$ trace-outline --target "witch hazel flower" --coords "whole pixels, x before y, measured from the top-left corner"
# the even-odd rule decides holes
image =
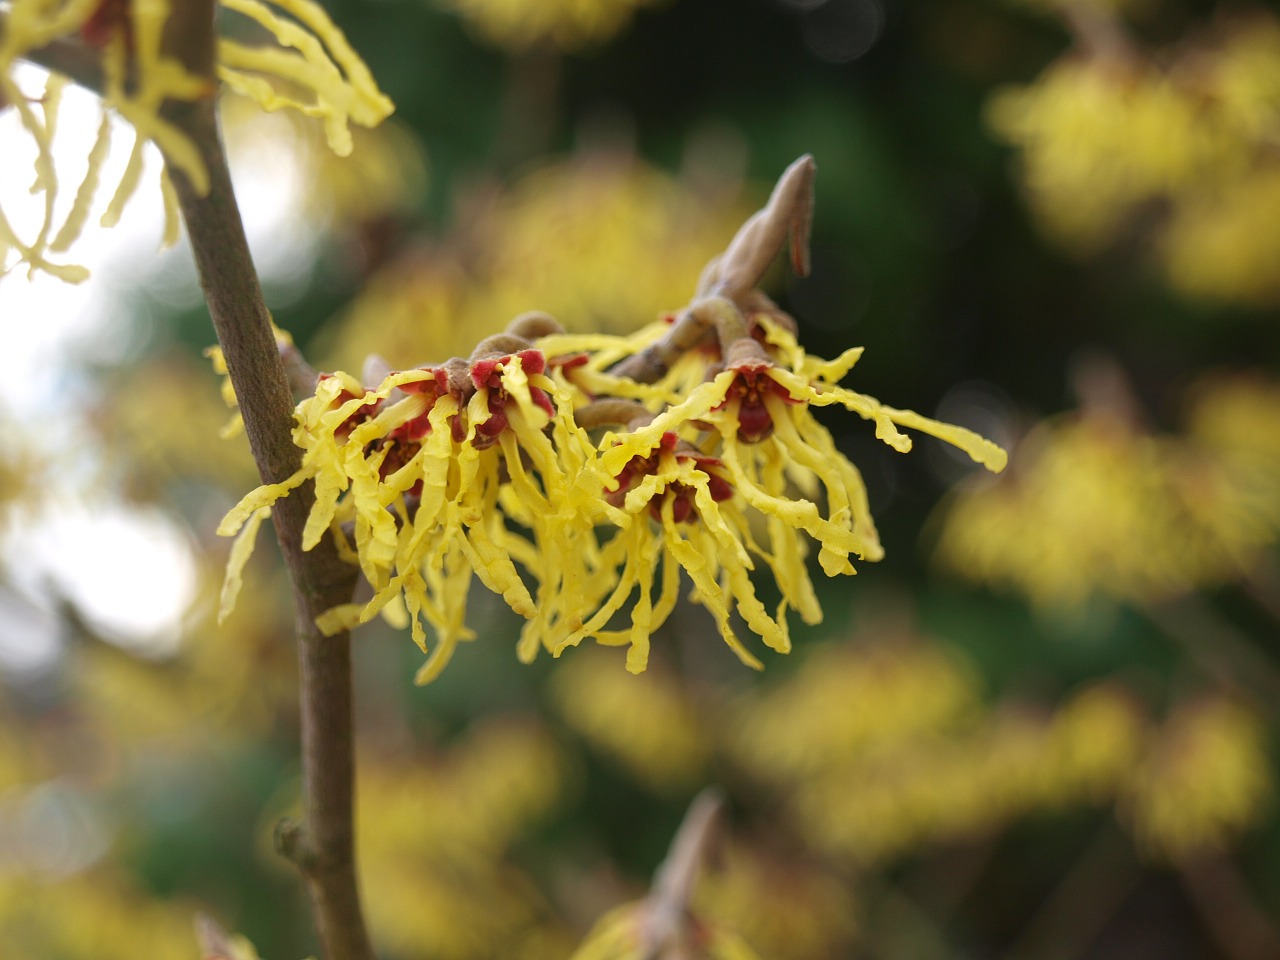
[[[410,621],[415,641],[426,650],[425,620],[439,641],[420,678],[425,682],[442,670],[457,643],[475,636],[464,625],[466,594],[473,574],[525,619],[540,615],[528,587],[515,567],[516,558],[530,565],[540,553],[574,563],[567,529],[553,521],[570,513],[561,502],[569,492],[569,473],[561,463],[561,449],[586,436],[563,430],[559,447],[547,436],[552,420],[570,414],[569,404],[554,405],[551,394],[559,389],[545,374],[546,358],[520,338],[493,338],[521,348],[499,353],[500,343],[483,342],[471,359],[391,373],[373,388],[342,372],[320,376],[313,395],[297,405],[294,441],[304,451],[301,469],[281,483],[259,487],[227,515],[218,532],[239,537],[224,592],[223,615],[234,605],[234,589],[250,550],[240,545],[253,536],[272,503],[310,479],[315,485],[315,501],[303,532],[302,549],[310,550],[330,531],[338,540],[340,552],[359,566],[375,594],[367,603],[341,606],[325,613],[318,622],[324,632],[337,633],[384,613],[394,622]],[[532,528],[528,537],[507,527],[509,513]],[[575,467],[587,462],[588,453],[578,450]]]
[[[289,108],[322,120],[330,148],[341,157],[352,151],[349,123],[375,127],[395,109],[391,101],[379,90],[368,68],[315,0],[215,0],[218,7],[256,24],[273,42],[248,44],[227,37],[203,36],[193,21],[182,23],[170,0],[11,0],[0,8],[0,111],[12,106],[35,149],[33,193],[43,196],[43,210],[32,234],[7,218],[0,201],[0,274],[19,265],[77,284],[89,276],[85,267],[60,260],[83,232],[102,185],[102,172],[117,132],[113,115],[127,122],[135,134],[128,160],[100,221],[105,228],[116,225],[141,183],[147,143],[155,144],[166,159],[161,181],[165,213],[164,245],[173,244],[179,235],[177,197],[168,175],[177,169],[201,196],[209,191],[209,173],[195,143],[173,120],[169,107],[213,99],[221,84],[269,111]],[[101,97],[101,116],[84,174],[65,215],[54,157],[63,92],[73,81],[90,87]],[[207,48],[208,66],[194,73],[172,47],[202,45]],[[39,94],[26,90],[32,73],[21,70],[24,61],[52,68]]]
[[[795,270],[806,271],[813,164],[806,156],[785,172],[769,202],[704,271],[692,304],[630,337],[566,333],[546,314],[522,314],[502,334],[485,340],[465,359],[381,375],[373,386],[340,372],[322,376],[296,410],[295,442],[305,452],[296,475],[250,493],[227,517],[219,532],[238,536],[229,564],[224,611],[233,603],[255,531],[275,501],[310,480],[316,497],[302,539],[307,550],[329,534],[371,585],[372,599],[328,610],[317,623],[331,634],[382,615],[396,623],[409,622],[416,642],[427,652],[427,626],[436,637],[418,681],[436,678],[459,642],[475,637],[465,624],[466,599],[473,576],[524,619],[516,654],[527,663],[544,649],[556,655],[584,640],[627,648],[626,669],[638,673],[647,667],[652,636],[674,613],[686,575],[694,587],[690,598],[710,611],[720,636],[744,664],[763,666],[737,634],[739,619],[773,651],[789,652],[788,614],[793,610],[811,625],[823,619],[806,561],[814,545],[826,576],[853,574],[852,557],[875,561],[883,555],[860,474],[813,415],[812,407],[839,405],[874,423],[877,436],[903,453],[913,445],[906,428],[955,444],[994,472],[1004,468],[1004,451],[970,431],[889,406],[840,385],[862,353],[857,347],[830,361],[808,355],[797,341],[795,322],[757,288],[761,276],[789,237]],[[772,574],[782,598],[773,611],[758,598],[753,578],[762,568]]]

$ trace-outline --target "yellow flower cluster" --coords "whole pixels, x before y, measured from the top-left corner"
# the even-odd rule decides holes
[[[130,124],[137,134],[125,169],[102,218],[104,227],[116,223],[140,183],[145,145],[151,141],[163,152],[167,166],[162,181],[166,214],[166,244],[177,237],[177,209],[167,170],[180,169],[200,194],[208,190],[208,173],[196,147],[186,135],[161,114],[166,101],[193,101],[215,95],[212,81],[192,74],[162,48],[170,10],[168,0],[68,0],[53,4],[38,0],[15,0],[7,7],[0,37],[0,108],[12,107],[36,146],[34,193],[44,195],[44,215],[33,239],[23,239],[0,208],[0,269],[26,262],[29,272],[44,271],[72,283],[87,278],[85,267],[50,261],[49,256],[66,252],[82,232],[96,197],[112,137],[112,112]],[[217,40],[217,79],[271,111],[287,106],[323,120],[329,145],[341,156],[352,150],[348,121],[373,127],[392,112],[392,103],[379,91],[368,70],[321,7],[310,0],[221,0],[221,6],[258,23],[279,45],[252,46],[228,39]],[[102,76],[102,117],[86,170],[69,211],[59,220],[55,208],[60,192],[53,156],[60,100],[69,78],[51,73],[39,98],[28,96],[14,77],[19,60],[40,58],[42,50],[55,42],[80,44],[100,61]]]
[[[451,237],[425,251],[415,251],[375,274],[355,301],[328,329],[316,358],[328,366],[350,369],[370,354],[394,357],[467,355],[479,338],[499,332],[504,321],[534,304],[554,316],[567,330],[625,332],[687,299],[697,273],[750,211],[738,200],[736,183],[720,183],[709,189],[672,176],[624,153],[591,151],[532,170],[489,201],[468,210]]]
[[[31,517],[37,512],[48,491],[46,485],[53,466],[48,455],[38,449],[26,427],[9,415],[0,415],[0,445],[5,451],[5,457],[0,463],[0,540],[7,533],[13,521],[20,517]]]
[[[851,954],[851,943],[859,933],[858,905],[853,892],[835,874],[799,858],[785,859],[776,851],[763,851],[730,841],[715,852],[716,869],[700,875],[694,897],[695,910],[703,916],[714,917],[727,928],[736,932],[763,957],[786,957],[790,960],[818,960]]]
[[[1273,795],[1265,725],[1259,716],[1241,704],[1218,696],[1182,704],[1169,716],[1153,748],[1132,773],[1123,802],[1139,843],[1151,854],[1171,860],[1188,859],[1217,848],[1254,823]]]
[[[189,960],[195,954],[191,920],[196,904],[163,900],[136,889],[126,873],[102,867],[70,877],[58,877],[56,882],[27,871],[7,869],[0,877],[0,931],[4,931],[5,955],[12,957],[58,957],[67,960],[127,960],[140,956],[162,960]]]
[[[998,135],[1020,149],[1024,179],[1031,205],[1047,231],[1080,253],[1094,252],[1130,228],[1155,231],[1152,245],[1171,284],[1188,295],[1254,305],[1280,303],[1280,280],[1273,266],[1280,251],[1280,232],[1273,228],[1280,213],[1280,169],[1275,152],[1280,120],[1280,21],[1259,12],[1206,35],[1189,37],[1170,55],[1146,52],[1124,38],[1122,25],[1100,5],[1090,5],[1092,22],[1103,25],[1110,42],[1090,47],[1088,33],[1081,34],[1085,45],[1051,64],[1031,85],[999,91],[989,104],[988,120]]]
[[[831,645],[815,649],[790,679],[764,698],[749,698],[735,714],[733,746],[752,769],[777,777],[800,781],[871,746],[923,737],[967,723],[979,714],[980,703],[975,674],[967,664],[936,647],[872,648],[861,651],[855,661],[846,647]]]
[[[449,749],[433,757],[384,755],[360,764],[357,834],[361,853],[361,883],[377,948],[387,955],[452,957],[458,960],[488,960],[493,957],[516,956],[533,960],[560,960],[572,950],[573,936],[556,920],[543,892],[506,857],[511,846],[567,799],[569,765],[554,738],[529,717],[486,722],[469,730]]]
[[[1114,681],[1083,687],[1053,711],[1007,704],[993,710],[981,705],[966,665],[932,647],[892,646],[869,650],[838,646],[817,652],[790,681],[742,703],[740,717],[758,717],[756,725],[740,725],[731,747],[735,758],[762,783],[774,785],[785,796],[795,823],[814,847],[868,866],[932,844],[993,835],[1011,821],[1037,812],[1114,804],[1145,853],[1177,861],[1223,846],[1258,822],[1273,791],[1264,726],[1252,710],[1218,695],[1176,704],[1163,724],[1153,724],[1136,696]],[[951,706],[924,719],[912,716],[908,705],[928,705],[932,689]],[[848,690],[841,702],[833,705],[830,690]]]
[[[1213,126],[1202,123],[1196,106],[1171,79],[1151,65],[1074,57],[1052,64],[1032,87],[1000,91],[989,104],[988,121],[1003,138],[1022,148],[1023,177],[1038,215],[1051,233],[1084,250],[1093,250],[1110,238],[1138,206],[1176,190],[1222,149]]]
[[[1204,388],[1191,418],[1194,430],[1186,438],[1150,435],[1103,410],[1086,412],[1041,423],[1017,445],[1012,471],[999,482],[960,489],[948,504],[937,547],[939,561],[969,579],[1016,588],[1041,606],[1077,607],[1096,595],[1129,602],[1147,602],[1242,576],[1257,562],[1260,550],[1280,536],[1280,458],[1268,439],[1278,428],[1275,386],[1260,383],[1224,381]]]
[[[442,5],[457,10],[486,40],[515,52],[546,44],[562,49],[570,50],[607,41],[626,25],[635,9],[651,0],[440,0]]]
[[[576,658],[555,673],[551,686],[558,708],[568,725],[595,747],[615,759],[642,784],[660,792],[676,792],[701,782],[711,751],[710,731],[694,702],[672,677],[659,670],[649,670],[639,682],[617,671],[607,658],[587,655]]]
[[[464,623],[466,596],[473,573],[526,621],[517,651],[526,663],[543,647],[556,655],[585,639],[628,647],[627,669],[644,671],[651,637],[677,606],[682,569],[694,583],[695,599],[712,613],[722,638],[745,664],[761,667],[731,626],[733,610],[776,652],[789,652],[788,609],[814,624],[823,617],[804,564],[812,538],[827,576],[853,574],[851,555],[875,561],[882,555],[861,477],[812,414],[812,407],[838,404],[875,423],[876,436],[905,453],[912,441],[897,428],[913,428],[956,445],[993,470],[1004,467],[1004,451],[969,431],[887,406],[838,384],[862,353],[858,347],[829,362],[808,356],[786,326],[793,322],[754,287],[788,228],[781,210],[804,192],[813,164],[805,157],[785,174],[769,206],[747,222],[721,259],[704,273],[704,290],[688,309],[631,337],[561,334],[552,318],[536,313],[516,319],[507,333],[482,342],[469,358],[390,374],[372,387],[343,372],[323,377],[297,410],[294,441],[305,453],[295,476],[252,492],[223,520],[221,534],[241,533],[229,565],[227,605],[232,603],[253,536],[272,503],[310,479],[317,493],[301,545],[310,550],[331,530],[374,589],[370,602],[329,610],[318,624],[333,633],[405,604],[417,643],[426,650],[425,620],[439,639],[418,680],[435,678],[459,642],[474,636]],[[759,564],[771,571],[783,598],[774,612],[758,599],[751,575]],[[610,626],[630,603],[629,625]]]

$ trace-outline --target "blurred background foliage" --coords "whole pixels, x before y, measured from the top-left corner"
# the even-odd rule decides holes
[[[831,427],[866,477],[888,557],[851,580],[817,581],[827,621],[795,629],[797,652],[751,674],[718,641],[704,611],[680,608],[656,640],[648,673],[628,676],[618,651],[587,648],[521,668],[512,650],[519,625],[500,603],[478,591],[468,621],[479,635],[432,686],[413,687],[418,651],[380,622],[356,634],[361,868],[373,936],[385,958],[567,958],[600,915],[642,894],[692,795],[711,782],[727,791],[730,815],[696,894],[696,911],[768,958],[1187,958],[1263,960],[1280,956],[1280,826],[1274,797],[1280,663],[1280,20],[1266,7],[1162,0],[997,3],[991,0],[333,0],[326,5],[399,107],[391,124],[359,135],[351,160],[332,158],[316,130],[289,118],[225,112],[234,167],[288,198],[283,226],[259,243],[274,317],[318,367],[358,371],[370,352],[401,368],[460,354],[522,310],[548,310],[572,330],[627,331],[687,302],[700,271],[792,158],[812,151],[819,165],[812,276],[770,285],[817,355],[865,344],[857,389],[982,431],[1012,448],[1011,469],[987,481],[928,439],[901,458],[847,418]],[[242,438],[216,439],[229,415],[202,354],[213,334],[176,256],[170,269],[105,293],[123,348],[79,357],[71,410],[0,417],[0,663],[0,956],[32,960],[196,957],[190,917],[204,910],[276,959],[314,951],[301,884],[271,850],[271,827],[297,800],[296,681],[288,588],[270,550],[260,550],[230,623],[211,622],[227,545],[212,535],[220,515],[254,480]],[[162,524],[192,570],[179,614],[162,627],[126,627],[96,611],[83,589],[125,560],[123,532],[91,552],[58,519],[122,509]],[[61,577],[28,575],[30,543],[91,560]]]

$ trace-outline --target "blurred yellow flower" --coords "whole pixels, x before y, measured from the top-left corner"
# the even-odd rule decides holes
[[[570,50],[607,41],[627,24],[636,8],[644,5],[651,0],[437,0],[441,5],[454,9],[486,39],[494,44],[516,51],[548,43],[562,49]]]
[[[470,315],[506,319],[533,307],[553,315],[569,331],[627,332],[690,300],[700,270],[751,211],[738,182],[699,183],[665,173],[624,152],[588,152],[530,171],[493,201],[480,223],[468,227],[468,241],[479,248],[479,261],[473,269],[480,281]]]
[[[223,630],[215,627],[216,573],[211,569],[202,570],[203,592],[185,623],[181,646],[164,660],[140,657],[104,641],[88,642],[76,651],[68,667],[68,680],[89,725],[124,749],[144,752],[160,737],[194,750],[209,742],[209,728],[217,728],[222,738],[233,740],[263,734],[282,718],[294,716],[298,697],[296,656],[277,639],[291,628],[287,608],[281,606],[289,591],[283,582],[262,583]]]
[[[764,957],[785,957],[789,960],[820,960],[849,955],[851,941],[856,937],[859,920],[855,894],[837,876],[814,864],[796,859],[784,860],[775,853],[767,853],[732,842],[716,854],[717,869],[701,875],[694,895],[695,908],[704,916],[712,916],[737,933]]]
[[[1234,375],[1219,374],[1206,377],[1192,388],[1187,430],[1197,443],[1209,451],[1248,492],[1248,499],[1260,510],[1270,508],[1272,517],[1280,508],[1280,382],[1257,375],[1241,374]]]
[[[1081,803],[1100,803],[1115,795],[1118,786],[1131,771],[1146,746],[1148,735],[1146,720],[1136,698],[1119,684],[1102,682],[1078,692],[1054,714],[1048,728],[1039,768],[1042,779],[1038,785],[1045,807]]]
[[[94,412],[94,425],[102,438],[103,449],[112,467],[119,472],[132,499],[155,500],[167,485],[195,480],[233,491],[256,478],[256,471],[246,443],[209,445],[208,438],[225,429],[227,411],[213,384],[197,382],[205,371],[188,354],[169,351],[142,366],[129,369],[104,394],[101,406]],[[158,410],[182,412],[177,416],[155,416]],[[234,399],[234,392],[224,388],[224,398],[228,394]]]
[[[1182,860],[1223,846],[1255,823],[1274,794],[1265,725],[1253,710],[1221,696],[1180,704],[1167,720],[1149,754],[1130,773],[1123,805],[1141,846],[1154,855],[1173,860]]]
[[[772,778],[792,778],[798,781],[845,762],[864,752],[968,725],[980,714],[980,693],[974,668],[959,656],[932,644],[858,646],[828,643],[815,650],[789,679],[763,695],[747,697],[734,712],[732,744],[736,758],[750,769]]]
[[[1013,817],[1025,812],[1036,794],[1037,766],[1043,742],[1043,726],[1036,718],[1012,710],[985,723],[966,735],[924,737],[853,756],[848,762],[797,785],[793,802],[800,827],[811,845],[861,864],[873,864],[928,843],[990,835]]]
[[[1195,298],[1267,307],[1280,303],[1280,272],[1274,268],[1280,257],[1280,181],[1280,162],[1244,171],[1185,198],[1172,211],[1168,223],[1160,237],[1160,250],[1169,282],[1176,290]],[[1280,132],[1280,117],[1275,121]]]
[[[551,687],[559,710],[568,725],[595,747],[619,761],[631,775],[646,786],[662,792],[676,791],[698,783],[704,772],[711,750],[710,732],[698,711],[696,701],[671,677],[660,671],[651,670],[637,678],[618,671],[610,658],[588,654],[576,657],[555,673]]]
[[[998,483],[976,484],[957,490],[946,506],[937,546],[937,560],[968,579],[1015,588],[1040,606],[1077,607],[1096,595],[1140,604],[1241,576],[1256,561],[1258,548],[1275,541],[1280,525],[1274,501],[1257,492],[1257,483],[1201,439],[1148,435],[1102,409],[1045,421],[1028,434],[1015,449],[1013,470]]]
[[[1079,689],[1054,710],[1008,702],[991,707],[982,702],[972,666],[939,646],[914,640],[871,645],[829,644],[814,650],[800,669],[772,689],[747,695],[737,704],[726,727],[729,755],[762,786],[776,792],[791,820],[813,849],[867,866],[929,845],[990,836],[1012,820],[1039,812],[1111,804],[1126,791],[1132,773],[1148,754],[1151,738],[1142,702],[1119,683],[1105,682]]]
[[[602,917],[576,952],[572,955],[571,960],[642,960],[667,954],[657,953],[646,934],[649,911],[647,901],[619,907]],[[737,935],[725,929],[693,918],[690,922],[691,932],[671,955],[694,960],[760,960],[757,954]]]
[[[38,511],[40,502],[47,496],[47,475],[53,465],[47,455],[38,450],[33,438],[28,432],[28,428],[4,414],[0,414],[0,448],[6,452],[0,460],[0,537],[4,536],[15,517],[31,517]]]
[[[565,798],[568,772],[563,754],[549,735],[526,717],[487,722],[469,731],[448,752],[426,761],[421,757],[386,757],[360,764],[357,834],[361,851],[361,881],[371,925],[380,950],[401,955],[447,956],[459,960],[484,960],[505,956],[544,960],[558,960],[569,952],[572,942],[532,880],[507,861],[508,847]]]
[[[1140,205],[1179,189],[1225,148],[1212,124],[1205,123],[1196,101],[1158,71],[1145,65],[1086,57],[1070,57],[1056,62],[1029,86],[998,91],[988,105],[988,121],[998,135],[1021,150],[1022,173],[1033,209],[1048,232],[1080,252],[1092,252],[1111,238]]]
[[[75,960],[190,960],[197,954],[192,924],[194,904],[150,898],[134,887],[125,876],[103,868],[70,877],[60,877],[54,882],[20,872],[0,871],[0,922],[6,957]]]
[[[265,113],[253,101],[229,96],[220,102],[223,130],[233,170],[241,159],[248,163],[280,162],[283,153],[297,168],[299,179],[299,207],[313,223],[338,229],[413,214],[421,200],[427,185],[427,159],[421,142],[407,126],[391,118],[372,128],[357,127],[351,130],[353,149],[349,156],[339,156],[327,144],[322,130],[297,111]]]
[[[531,171],[487,203],[476,203],[452,235],[437,246],[415,249],[373,276],[355,302],[337,320],[334,331],[325,334],[317,355],[327,367],[357,370],[368,354],[435,362],[451,356],[466,356],[478,340],[500,331],[507,321],[534,306],[554,316],[569,331],[629,331],[688,300],[697,274],[749,212],[733,182],[699,189],[622,153],[587,153]]]
[[[1129,38],[1106,4],[1051,4],[1078,32],[1079,45],[1053,63],[1030,85],[998,91],[988,103],[988,122],[998,136],[1017,147],[1029,203],[1046,231],[1077,252],[1091,254],[1121,236],[1151,237],[1147,244],[1175,290],[1191,297],[1265,307],[1280,303],[1280,289],[1273,266],[1280,247],[1280,233],[1274,228],[1280,208],[1280,169],[1275,149],[1280,137],[1280,21],[1263,11],[1220,21],[1213,28],[1193,29],[1170,51],[1146,50]]]

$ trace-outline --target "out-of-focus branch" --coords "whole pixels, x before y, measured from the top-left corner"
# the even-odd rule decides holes
[[[300,661],[302,749],[306,815],[290,846],[308,882],[323,953],[330,960],[373,960],[358,896],[354,858],[354,756],[349,635],[323,636],[315,625],[316,616],[352,597],[356,569],[340,560],[330,539],[308,552],[301,550],[301,535],[315,496],[308,486],[277,502],[273,510],[275,527],[293,584]],[[171,165],[170,172],[189,235],[204,294],[238,401],[250,446],[264,484],[280,482],[299,468],[301,453],[291,440],[293,405],[289,380],[277,346],[234,196],[212,98],[188,103],[170,103],[165,115],[196,144],[209,175],[209,191],[202,196],[180,170]],[[168,50],[193,73],[213,79],[213,0],[174,0],[174,45]]]
[[[1189,594],[1162,602],[1139,605],[1141,612],[1168,636],[1180,644],[1194,662],[1209,676],[1226,688],[1252,693],[1257,704],[1270,711],[1280,698],[1280,670],[1246,633],[1224,619],[1196,593]]]
[[[657,871],[651,892],[646,902],[642,932],[642,946],[646,960],[660,960],[681,955],[689,930],[689,904],[700,868],[706,859],[724,804],[724,797],[718,790],[705,789],[694,799],[674,839],[667,857]]]
[[[1067,0],[1056,5],[1067,27],[1071,32],[1080,48],[1093,57],[1117,63],[1133,63],[1139,61],[1140,57],[1118,17],[1111,11],[1099,4],[1074,0]]]
[[[1226,956],[1236,960],[1260,960],[1280,956],[1280,934],[1274,922],[1256,903],[1237,867],[1222,854],[1210,853],[1179,866],[1184,885],[1208,929]]]

